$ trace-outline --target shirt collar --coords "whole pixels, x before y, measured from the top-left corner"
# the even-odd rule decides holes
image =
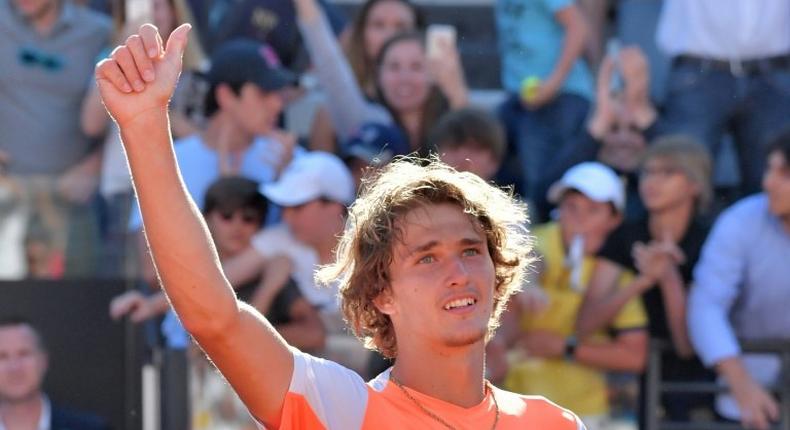
[[[42,407],[37,428],[37,430],[51,430],[51,416],[52,414],[51,403],[49,399],[46,395],[42,394],[41,401],[42,399]],[[0,430],[7,430],[4,425],[0,418]]]

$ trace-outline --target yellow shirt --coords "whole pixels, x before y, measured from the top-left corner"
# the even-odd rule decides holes
[[[607,388],[604,371],[561,359],[548,359],[526,358],[521,355],[516,363],[512,363],[505,382],[505,389],[524,394],[539,394],[581,415],[596,415],[608,413]],[[595,257],[585,257],[582,264],[579,290],[574,290],[571,285],[571,269],[565,265],[565,252],[558,223],[548,223],[534,228],[537,250],[541,253],[544,267],[540,277],[540,284],[549,298],[549,304],[546,310],[538,314],[523,315],[520,322],[521,328],[526,331],[538,329],[552,332],[565,337],[573,335],[576,318],[584,296],[584,290],[589,282]],[[610,327],[615,330],[621,330],[645,327],[647,323],[646,314],[639,299],[635,298],[627,303],[616,316]],[[620,285],[626,284],[632,277],[631,273],[623,275],[619,281]],[[593,335],[592,340],[609,338],[603,331]]]

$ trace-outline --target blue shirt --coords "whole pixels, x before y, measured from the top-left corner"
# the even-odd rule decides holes
[[[561,55],[565,33],[564,28],[555,18],[555,13],[573,5],[573,0],[496,0],[495,13],[499,37],[499,47],[502,58],[502,79],[504,88],[510,92],[519,92],[522,81],[528,77],[535,76],[543,80],[547,79],[554,69]],[[593,81],[591,73],[580,57],[575,62],[567,76],[561,91],[576,94],[591,100],[593,93]]]
[[[694,283],[688,302],[688,322],[690,338],[698,355],[707,366],[712,366],[724,359],[741,355],[741,350],[737,339],[786,338],[790,335],[790,267],[787,260],[790,253],[790,234],[778,218],[769,211],[767,195],[759,194],[742,200],[721,214],[703,248],[701,258],[694,272]],[[775,382],[778,375],[777,361],[765,356],[745,355],[743,359],[745,366],[757,383],[767,384]],[[722,408],[732,410],[733,402],[723,402],[719,399],[720,412],[729,418],[736,418],[737,411],[726,413]]]

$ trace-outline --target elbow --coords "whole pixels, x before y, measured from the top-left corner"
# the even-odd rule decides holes
[[[216,340],[236,331],[240,318],[238,307],[228,307],[226,310],[220,311],[213,309],[210,314],[179,315],[179,318],[185,330],[191,334],[195,339],[202,340]]]
[[[625,365],[622,371],[629,372],[639,374],[644,372],[646,368],[647,364],[648,353],[647,348],[643,348],[634,351],[629,355],[629,359],[624,363]]]

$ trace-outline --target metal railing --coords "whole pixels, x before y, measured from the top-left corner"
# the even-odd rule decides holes
[[[646,386],[642,388],[646,391],[646,430],[739,430],[743,427],[735,423],[705,422],[684,422],[662,421],[659,412],[661,395],[668,393],[720,393],[729,391],[727,387],[715,382],[700,382],[664,381],[661,373],[662,353],[673,350],[671,344],[665,341],[652,340],[647,365]],[[771,428],[775,430],[790,430],[790,339],[764,339],[760,340],[744,340],[740,343],[743,353],[772,353],[779,357],[781,364],[780,379],[775,386],[767,388],[779,399],[780,411],[780,421],[774,424]]]

